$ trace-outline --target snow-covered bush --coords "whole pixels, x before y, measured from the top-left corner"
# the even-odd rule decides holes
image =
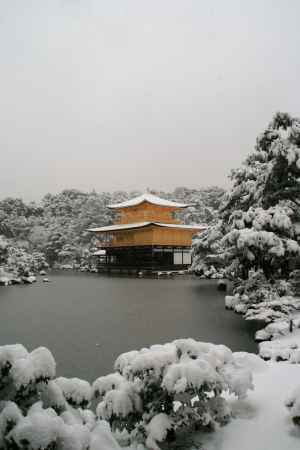
[[[300,318],[298,314],[296,315],[291,315],[287,317],[279,318],[275,320],[267,325],[262,329],[256,332],[255,337],[257,341],[266,341],[275,339],[280,337],[285,336],[293,332],[295,329],[300,328]],[[295,360],[300,358],[300,352],[298,357],[297,355],[292,356],[293,362],[297,362]],[[299,299],[295,299],[295,303],[298,304],[297,310],[300,309],[299,303]],[[290,345],[283,340],[283,346],[288,346]],[[268,345],[268,343],[265,344]]]
[[[54,381],[60,388],[62,392],[68,403],[74,407],[79,407],[84,408],[89,406],[92,396],[92,388],[88,382],[77,378],[73,378],[69,379],[64,377],[59,377]]]
[[[21,243],[17,243],[15,244],[11,243],[8,248],[8,252],[5,266],[8,271],[15,274],[17,276],[22,276],[27,275],[31,272],[38,272],[41,270],[47,269],[49,266],[43,253],[37,251],[29,252],[27,248]]]
[[[245,320],[258,320],[267,323],[273,322],[279,320],[284,320],[288,321],[291,316],[291,314],[300,309],[300,300],[294,297],[288,296],[284,297],[278,297],[276,300],[266,301],[260,303],[252,304],[249,308],[248,306],[245,315]]]
[[[121,450],[119,442],[132,444],[135,449],[145,450],[143,444],[154,450],[159,449],[158,443],[175,436],[176,432],[183,428],[193,429],[200,426],[213,427],[217,424],[224,424],[229,420],[231,413],[229,406],[222,394],[226,391],[241,398],[245,397],[248,390],[253,388],[251,373],[245,361],[239,354],[235,355],[225,346],[198,342],[192,339],[180,339],[170,344],[158,345],[120,355],[115,364],[115,373],[98,378],[91,386],[88,382],[75,378],[68,379],[63,377],[55,378],[55,362],[50,350],[40,347],[30,352],[23,346],[19,344],[0,347],[0,448],[4,450]],[[91,408],[97,400],[96,415]]]
[[[270,341],[268,340],[279,338],[279,337],[287,335],[290,331],[290,322],[287,320],[281,319],[280,317],[276,320],[275,320],[267,325],[262,329],[257,331],[255,335],[255,340],[258,341]]]
[[[268,323],[281,319],[287,319],[292,312],[300,308],[300,301],[294,298],[292,289],[290,283],[284,280],[276,280],[272,282],[268,281],[262,272],[252,272],[247,280],[238,280],[233,290],[233,296],[225,296],[225,308],[232,309],[237,313],[244,314],[247,320],[257,320]]]
[[[241,297],[244,296],[245,301],[248,297],[250,303],[258,303],[266,301],[271,301],[276,300],[280,297],[292,296],[293,292],[291,284],[287,281],[283,280],[272,280],[272,282],[266,279],[266,278],[262,271],[256,272],[252,271],[246,280],[236,280],[233,290],[233,294],[237,294]]]
[[[266,325],[264,328],[256,332],[255,337],[256,341],[270,340],[287,334],[291,331],[290,328],[298,325],[295,323],[291,324],[291,317],[296,311],[300,309],[300,299],[293,296],[290,283],[283,280],[277,280],[272,283],[269,282],[261,272],[254,272],[248,280],[241,280],[233,290],[234,294],[225,296],[225,305],[227,309],[231,309],[238,313],[243,315],[246,320],[253,321],[258,321]]]
[[[279,340],[273,341],[267,341],[259,343],[259,354],[261,358],[265,360],[278,361],[285,361],[296,362],[295,357],[299,352],[298,346],[296,342],[292,343],[286,343]]]
[[[174,436],[176,432],[186,427],[192,429],[196,427],[213,427],[217,424],[223,424],[227,422],[230,416],[230,410],[226,401],[222,396],[223,391],[228,391],[240,397],[246,396],[248,389],[252,389],[252,377],[250,372],[235,359],[235,355],[226,346],[198,342],[192,339],[182,339],[166,345],[156,345],[138,351],[134,351],[120,355],[115,362],[116,373],[97,379],[93,385],[94,395],[101,400],[97,407],[97,417],[108,420],[114,430],[126,429],[130,434],[131,439],[144,442],[151,448],[155,449],[159,448],[157,443]]]
[[[42,402],[38,402],[33,404],[24,415],[15,402],[5,402],[0,414],[0,448],[4,450],[20,449],[25,450],[122,450],[113,436],[108,423],[103,421],[97,421],[94,415],[91,411],[79,410],[72,410],[58,415],[53,408],[44,408]]]
[[[92,410],[84,409],[90,402],[92,394],[91,386],[86,381],[77,379],[55,378],[55,360],[48,349],[41,347],[29,352],[21,344],[0,346],[0,448],[6,450],[122,450],[110,431],[109,424],[98,420]]]

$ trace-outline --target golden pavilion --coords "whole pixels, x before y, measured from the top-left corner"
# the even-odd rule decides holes
[[[191,250],[192,236],[206,229],[206,225],[183,225],[176,217],[176,212],[193,205],[180,203],[163,199],[152,194],[147,193],[121,203],[108,205],[108,207],[116,212],[116,221],[114,225],[88,229],[97,235],[98,241],[99,269],[110,272],[114,269],[133,271],[145,270],[150,271],[165,271],[186,269],[191,263]]]

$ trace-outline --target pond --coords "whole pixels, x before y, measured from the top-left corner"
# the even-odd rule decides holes
[[[33,285],[4,287],[0,287],[0,345],[21,343],[31,350],[41,345],[49,348],[57,361],[57,375],[83,378],[91,381],[100,376],[112,371],[114,359],[121,353],[153,344],[168,342],[177,338],[192,337],[202,341],[225,344],[235,351],[249,351],[256,352],[256,345],[253,339],[255,326],[224,308],[224,293],[217,291],[216,282],[191,278],[157,279],[115,277],[93,274],[65,273],[49,273],[50,283],[42,283],[41,279]]]

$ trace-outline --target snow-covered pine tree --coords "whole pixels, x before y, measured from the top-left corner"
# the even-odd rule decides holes
[[[198,275],[209,278],[222,278],[225,271],[226,262],[224,250],[224,246],[222,239],[226,231],[226,223],[221,219],[209,226],[209,228],[204,231],[194,239],[192,247],[192,257],[193,261],[191,270]]]
[[[241,168],[232,172],[231,176],[233,186],[220,210],[221,221],[196,240],[193,248],[194,256],[193,270],[197,272],[202,269],[203,265],[214,257],[225,265],[227,270],[227,275],[237,278],[247,279],[250,270],[262,270],[267,279],[280,278],[287,279],[292,267],[292,261],[299,257],[300,253],[298,228],[294,226],[300,217],[300,120],[292,117],[285,113],[277,113],[265,131],[258,137],[254,151],[249,155]]]
[[[249,207],[262,207],[266,209],[277,204],[285,199],[299,217],[300,211],[300,186],[299,182],[300,170],[300,119],[292,117],[286,113],[278,112],[273,118],[266,130],[258,136],[254,150],[246,159],[241,169],[232,170],[231,177],[233,183],[233,187],[222,207],[224,218],[228,218],[232,212],[238,210],[247,211]]]

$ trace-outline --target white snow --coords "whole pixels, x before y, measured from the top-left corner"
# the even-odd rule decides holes
[[[300,363],[300,316],[299,312],[290,317],[293,319],[294,328],[292,333],[289,332],[289,324],[287,321],[285,326],[279,322],[275,322],[262,330],[262,338],[266,329],[267,332],[266,340],[272,338],[273,340],[259,343],[259,353],[264,359],[279,360],[286,360],[292,363]],[[274,328],[274,332],[268,333],[268,328],[272,325]]]
[[[22,358],[26,358],[28,354],[28,352],[24,346],[20,344],[16,344],[12,345],[8,345],[0,346],[0,368],[4,367],[7,363],[13,364],[17,359]]]
[[[4,448],[4,438],[7,428],[8,423],[15,424],[16,424],[21,420],[23,416],[21,411],[15,403],[13,402],[7,401],[3,407],[3,408],[0,414],[0,448]]]
[[[230,400],[231,407],[235,418],[225,427],[220,428],[213,433],[198,436],[201,446],[201,450],[231,450],[242,444],[243,450],[295,450],[299,448],[300,442],[300,432],[299,425],[294,425],[293,420],[299,420],[300,408],[300,329],[295,328],[294,332],[271,341],[260,343],[259,348],[260,356],[271,361],[266,362],[254,355],[246,353],[234,353],[235,360],[242,365],[245,364],[253,373],[254,392],[249,393],[246,400]],[[294,316],[295,323],[298,327],[299,313]],[[290,362],[274,362],[286,360]]]
[[[287,399],[286,398],[285,404],[289,409],[290,416],[294,421],[296,420],[298,426],[300,423],[300,381],[299,384],[296,389],[294,389]]]
[[[93,393],[96,397],[101,396],[102,396],[107,392],[113,389],[117,389],[126,381],[124,377],[120,374],[116,372],[102,377],[100,377],[94,381],[93,386],[92,384]]]
[[[113,435],[107,422],[102,420],[117,416],[126,418],[128,414],[143,411],[141,392],[145,376],[151,376],[152,381],[156,379],[169,393],[176,392],[179,398],[187,388],[198,388],[205,384],[211,384],[213,389],[223,390],[224,398],[210,397],[207,402],[210,416],[224,415],[224,423],[232,411],[233,417],[228,424],[209,433],[195,433],[196,450],[232,450],[241,447],[245,450],[297,450],[300,443],[300,430],[297,424],[300,414],[300,313],[294,315],[294,332],[269,342],[260,343],[260,355],[271,360],[267,362],[255,355],[244,352],[232,353],[226,346],[200,342],[190,339],[180,339],[168,344],[158,345],[120,355],[115,365],[123,374],[116,373],[98,378],[91,387],[86,381],[74,378],[70,379],[61,377],[51,381],[42,388],[41,400],[46,403],[36,402],[24,416],[14,402],[3,402],[0,406],[0,449],[3,445],[3,435],[22,446],[25,439],[30,450],[43,450],[54,444],[61,450],[122,450],[115,436],[121,436],[121,432]],[[0,347],[0,367],[10,362],[17,386],[42,378],[52,378],[55,372],[51,352],[41,347],[30,353],[21,345]],[[164,441],[168,430],[173,428],[177,431],[176,415],[159,412],[145,417],[145,437],[147,447],[152,450],[160,450],[160,442]],[[93,391],[103,398],[97,409],[97,418],[92,411],[66,405],[62,394],[78,405],[83,401],[90,403]],[[127,450],[146,450],[140,444],[132,444]],[[60,416],[50,406],[66,407]],[[10,432],[6,433],[7,426],[10,421],[14,424]],[[280,359],[290,362],[274,362]],[[181,446],[182,450],[192,449]],[[24,369],[22,377],[19,372]],[[195,404],[201,400],[195,399]]]
[[[149,349],[142,349],[139,353],[134,359],[131,363],[131,369],[133,373],[138,373],[147,370],[152,371],[158,378],[167,364],[168,365],[176,361],[176,348],[174,345],[170,345],[166,344],[165,346],[153,346]]]
[[[171,224],[165,223],[155,222],[154,225],[162,227],[166,227],[184,229],[195,230],[199,230],[199,231],[207,229],[209,227],[205,224],[193,225],[175,224]]]
[[[135,222],[137,223],[132,223],[116,225],[111,225],[102,227],[92,228],[91,228],[86,231],[95,232],[106,232],[123,230],[130,229],[141,228],[149,225],[152,222]]]
[[[141,411],[142,403],[140,397],[134,384],[127,382],[120,385],[119,389],[114,389],[106,393],[104,397],[103,401],[98,404],[96,412],[98,417],[104,419],[109,419],[113,415],[117,415],[125,417],[130,413],[136,411]]]
[[[172,428],[172,424],[169,417],[165,413],[160,413],[153,417],[147,426],[147,430],[148,436],[146,442],[146,446],[154,450],[160,450],[160,448],[157,444],[157,441],[161,442],[165,439],[168,430]]]
[[[58,448],[62,450],[84,450],[88,448],[90,440],[90,435],[89,431],[87,427],[83,425],[75,424],[77,425],[69,425],[62,426],[59,431],[58,442]]]
[[[56,364],[54,359],[51,353],[47,348],[43,347],[39,347],[23,357],[19,358],[15,360],[12,366],[10,373],[15,384],[18,389],[22,386],[27,386],[31,382],[38,380],[49,379],[53,378],[55,376]]]
[[[44,387],[41,394],[41,399],[46,406],[58,408],[63,409],[66,405],[66,401],[62,390],[54,380],[50,380]]]
[[[152,203],[152,204],[160,206],[179,208],[185,208],[189,206],[193,206],[195,204],[186,204],[175,202],[169,200],[163,199],[159,197],[149,193],[145,193],[141,195],[128,200],[121,203],[108,205],[108,208],[115,209],[124,208],[134,206],[136,206],[144,202]]]
[[[86,381],[78,378],[70,378],[60,377],[54,380],[56,384],[60,387],[63,393],[67,400],[74,404],[79,405],[83,402],[90,403],[92,396],[92,388],[90,384]]]
[[[188,387],[199,388],[205,383],[214,383],[221,382],[221,379],[217,372],[211,366],[208,361],[196,359],[198,360],[189,360],[185,362],[180,362],[176,364],[172,364],[167,370],[163,379],[162,385],[168,392],[177,392],[175,393],[184,392]]]
[[[96,427],[93,431],[90,441],[90,445],[89,450],[121,450],[121,449],[111,432],[109,425],[106,421],[99,421]]]
[[[240,302],[240,297],[239,295],[229,296],[231,295],[226,295],[225,298],[225,307],[228,309],[234,309],[236,305]]]
[[[289,332],[289,321],[287,320],[277,320],[269,324],[263,329],[256,332],[255,337],[256,340],[267,340],[276,338],[282,336],[287,335]]]
[[[133,351],[126,352],[119,355],[114,364],[114,369],[121,372],[122,374],[125,370],[125,368],[129,366],[129,368],[132,360],[137,356],[139,352],[136,350],[131,350]]]
[[[234,450],[240,448],[244,450],[294,450],[299,449],[300,443],[300,431],[292,423],[289,417],[289,413],[285,407],[285,400],[290,394],[292,388],[299,386],[300,374],[300,366],[286,363],[265,363],[264,370],[261,365],[258,370],[254,371],[254,381],[255,389],[248,396],[246,400],[239,400],[231,399],[231,405],[235,418],[226,426],[218,429],[212,433],[199,435],[199,441],[202,445],[200,450]]]
[[[109,232],[134,229],[139,228],[143,228],[149,226],[155,226],[173,228],[193,230],[198,231],[206,229],[208,227],[205,225],[193,225],[175,224],[155,222],[151,222],[140,222],[124,224],[116,225],[112,225],[101,227],[88,229],[87,231],[92,232]]]
[[[40,403],[35,403],[30,409],[26,417],[22,418],[8,435],[8,439],[13,439],[21,448],[22,444],[22,441],[26,440],[29,444],[29,448],[33,450],[46,449],[51,443],[56,441],[63,423],[62,419],[57,416],[54,410],[50,409],[43,409],[42,404]]]

